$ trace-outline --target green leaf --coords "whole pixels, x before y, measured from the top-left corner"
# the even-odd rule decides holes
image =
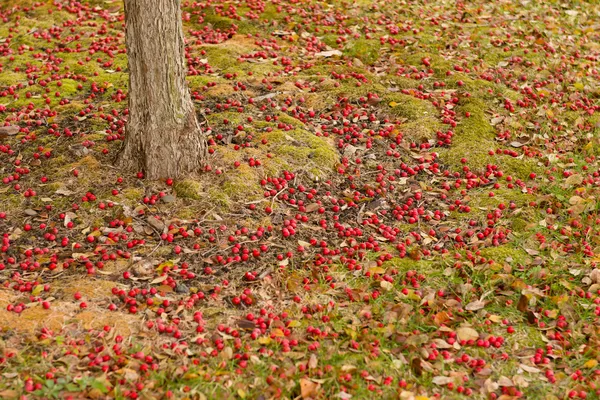
[[[33,296],[38,296],[43,290],[43,285],[36,285],[32,290],[32,292],[31,292]]]
[[[108,388],[106,387],[105,382],[95,379],[97,380],[92,381],[91,386],[93,388],[99,390],[103,393],[107,393],[108,392]]]

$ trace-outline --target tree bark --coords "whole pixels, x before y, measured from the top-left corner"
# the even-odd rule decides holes
[[[126,127],[126,136],[123,150],[119,156],[118,163],[121,167],[144,172],[145,178],[154,179],[171,177],[176,178],[199,168],[206,157],[206,142],[199,125],[186,80],[187,65],[186,64],[180,0],[125,0],[126,30],[126,39],[129,73],[129,117]]]

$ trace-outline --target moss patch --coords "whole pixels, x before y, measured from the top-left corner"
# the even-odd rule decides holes
[[[176,194],[179,198],[200,200],[202,197],[202,185],[197,181],[190,179],[186,179],[181,181],[176,182],[173,187]]]
[[[435,108],[429,101],[420,99],[409,95],[398,93],[386,95],[383,100],[390,108],[390,113],[398,117],[402,117],[411,120],[419,119],[421,118],[434,116],[438,113]]]
[[[367,65],[371,65],[375,63],[379,58],[380,53],[381,49],[381,45],[378,40],[358,39],[352,41],[345,46],[343,52],[344,55],[351,58],[357,58]]]

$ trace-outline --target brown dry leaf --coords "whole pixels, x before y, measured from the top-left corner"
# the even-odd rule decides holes
[[[308,365],[309,369],[313,369],[317,367],[318,363],[318,360],[315,354],[311,354],[310,358],[309,359]]]
[[[124,378],[129,381],[135,381],[137,378],[138,380],[139,375],[135,370],[128,368],[124,368],[120,371],[117,371],[122,373]]]
[[[165,275],[159,277],[154,279],[154,280],[149,283],[154,284],[160,283],[168,279],[168,275],[165,274]]]
[[[445,323],[450,319],[448,313],[444,311],[443,311],[436,313],[433,319],[434,323],[439,326]]]
[[[338,50],[329,50],[331,51],[326,51],[315,53],[315,56],[319,57],[343,56],[341,55],[344,54],[340,51]]]
[[[579,174],[574,174],[570,176],[564,181],[564,186],[575,186],[581,184],[583,181],[583,176]]]
[[[454,379],[450,377],[444,376],[435,376],[432,380],[433,383],[437,385],[446,385],[450,383],[454,382]]]
[[[317,203],[312,203],[307,206],[306,207],[306,212],[309,213],[313,212],[319,209],[320,207],[321,206]]]
[[[528,309],[529,300],[527,296],[522,294],[517,305],[517,309],[521,312],[525,313]]]
[[[446,349],[454,347],[451,345],[446,341],[442,339],[434,339],[433,341],[438,349]]]
[[[459,339],[460,340],[464,340],[466,341],[471,340],[475,340],[479,338],[479,336],[478,332],[474,329],[470,327],[462,326],[464,327],[459,327],[457,330],[457,335]]]
[[[501,387],[510,387],[514,386],[514,384],[511,379],[508,378],[504,376],[501,376],[498,380],[497,384]]]
[[[480,300],[475,300],[477,301],[470,302],[470,303],[466,305],[465,309],[469,311],[476,311],[484,308],[486,303]]]
[[[318,388],[319,386],[318,384],[308,379],[304,378],[300,380],[301,396],[303,399],[316,397]]]
[[[411,368],[415,374],[417,376],[421,376],[423,372],[422,360],[420,358],[416,357],[411,360]]]
[[[306,249],[307,249],[311,247],[310,243],[300,240],[298,240],[298,245],[299,245],[305,248]]]
[[[236,322],[236,323],[239,328],[244,329],[251,330],[255,328],[256,328],[256,324],[254,322],[246,320],[247,319],[241,319]]]
[[[19,393],[17,391],[9,389],[8,389],[0,392],[0,398],[9,400],[10,399],[14,399],[18,398]]]
[[[0,135],[5,135],[12,136],[16,135],[20,130],[20,127],[12,125],[8,125],[10,126],[1,126],[0,129]]]
[[[527,311],[525,314],[527,321],[530,325],[535,325],[536,323],[537,317],[535,313],[531,311]]]
[[[106,398],[106,396],[101,390],[96,388],[93,388],[89,390],[86,395],[87,397],[93,400],[98,399],[102,399]]]
[[[600,269],[597,269],[597,268],[593,270],[592,271],[589,276],[592,282],[595,283],[600,283]]]
[[[519,367],[525,371],[527,372],[534,373],[540,373],[541,371],[541,370],[535,367],[529,366],[525,364],[520,364]]]
[[[159,293],[169,293],[173,292],[173,288],[171,286],[167,285],[160,285],[157,289]]]

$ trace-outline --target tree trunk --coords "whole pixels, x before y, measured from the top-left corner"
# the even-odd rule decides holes
[[[121,167],[144,172],[146,178],[153,179],[170,177],[175,178],[199,168],[206,155],[206,143],[197,120],[194,106],[185,77],[187,69],[186,64],[180,0],[125,0],[126,30],[126,39],[129,73],[129,117],[126,128],[126,136],[124,146],[118,161]]]

